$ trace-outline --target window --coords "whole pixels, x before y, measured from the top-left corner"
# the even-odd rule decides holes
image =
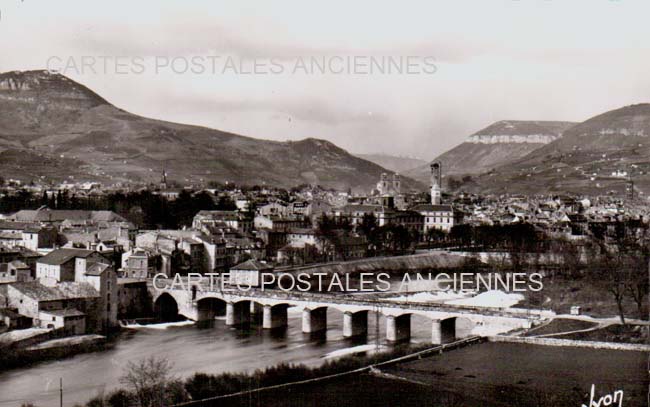
[[[52,321],[56,321],[56,317],[53,316],[52,319]]]

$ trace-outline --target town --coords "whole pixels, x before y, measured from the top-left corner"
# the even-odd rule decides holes
[[[312,264],[344,262],[372,257],[409,255],[434,250],[468,249],[476,245],[481,251],[503,247],[496,232],[487,238],[491,228],[527,225],[522,238],[548,245],[552,242],[567,242],[579,248],[592,237],[615,240],[621,233],[638,237],[648,236],[648,205],[614,197],[597,198],[560,196],[547,197],[454,195],[444,194],[441,163],[431,164],[431,188],[429,193],[402,190],[399,174],[382,174],[375,188],[365,195],[334,191],[306,185],[288,190],[259,186],[247,188],[229,185],[199,190],[188,188],[170,188],[164,170],[159,185],[127,191],[111,188],[105,190],[97,183],[67,183],[49,187],[34,184],[24,185],[14,180],[4,181],[0,204],[16,211],[5,215],[0,221],[0,312],[3,332],[37,327],[35,335],[42,338],[89,334],[106,334],[119,327],[120,321],[153,316],[146,289],[155,275],[221,274],[228,273],[237,280],[237,273],[279,271]],[[125,207],[115,196],[139,193],[146,204],[166,207],[168,212],[177,204],[184,217],[174,228],[166,228],[163,218],[171,213],[152,214],[156,207]],[[113,202],[112,210],[79,209],[106,206]],[[29,344],[35,340],[14,335]]]

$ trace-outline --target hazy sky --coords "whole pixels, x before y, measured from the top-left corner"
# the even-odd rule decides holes
[[[52,68],[86,85],[117,106],[140,115],[212,127],[254,137],[281,140],[315,137],[327,139],[353,152],[398,154],[430,159],[458,143],[477,130],[501,119],[582,121],[594,115],[624,105],[650,101],[650,1],[644,0],[544,0],[348,1],[107,1],[0,0],[0,71]],[[367,68],[371,60],[409,62],[415,68],[380,72]],[[325,64],[324,71],[309,71],[310,60]]]

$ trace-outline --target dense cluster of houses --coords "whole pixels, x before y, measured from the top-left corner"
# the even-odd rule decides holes
[[[632,219],[643,222],[648,218],[647,208],[611,198],[583,199],[564,196],[550,197],[528,197],[518,196],[496,197],[457,196],[453,202],[443,202],[440,163],[432,164],[431,190],[425,201],[422,194],[402,192],[399,176],[383,174],[372,193],[363,196],[308,187],[281,193],[273,189],[210,191],[217,201],[225,195],[235,204],[233,210],[203,210],[196,213],[190,225],[180,230],[140,230],[125,218],[111,211],[55,210],[44,207],[34,210],[23,210],[0,218],[0,331],[12,328],[37,327],[55,329],[68,333],[105,332],[116,326],[119,319],[135,315],[147,308],[147,280],[159,273],[171,274],[235,272],[235,279],[250,279],[256,270],[319,261],[348,260],[368,256],[369,241],[361,230],[368,217],[373,217],[376,227],[400,226],[421,241],[433,230],[448,232],[456,225],[502,224],[528,222],[552,234],[576,237],[589,235],[595,223],[606,225]],[[323,216],[350,224],[346,231],[335,235],[338,250],[334,251],[317,224]]]
[[[538,230],[543,231],[550,236],[578,239],[594,236],[594,231],[605,230],[611,235],[616,225],[638,223],[645,226],[650,218],[650,210],[648,206],[612,197],[580,198],[562,195],[533,197],[516,196],[486,197],[459,197],[457,205],[464,213],[464,223],[474,225],[510,224],[524,222],[534,225]]]

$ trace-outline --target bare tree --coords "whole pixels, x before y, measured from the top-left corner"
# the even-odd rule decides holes
[[[153,356],[134,362],[129,362],[124,373],[119,382],[126,386],[135,396],[137,402],[140,407],[156,407],[165,405],[166,399],[166,392],[168,384],[176,380],[171,374],[172,365],[166,358],[158,358]]]

